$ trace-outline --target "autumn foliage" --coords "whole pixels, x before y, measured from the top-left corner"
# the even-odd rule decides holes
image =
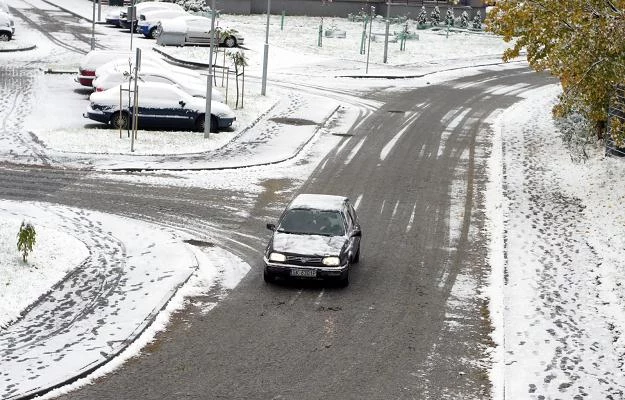
[[[526,50],[528,63],[537,71],[547,70],[560,79],[563,91],[553,112],[559,117],[575,111],[580,112],[596,124],[600,136],[608,116],[608,108],[614,93],[616,85],[625,83],[625,0],[499,0],[485,21],[489,31],[502,36],[513,45],[504,52],[503,59],[507,61],[520,55],[522,50]],[[612,133],[625,138],[625,131]]]

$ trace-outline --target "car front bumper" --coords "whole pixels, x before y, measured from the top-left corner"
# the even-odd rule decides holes
[[[100,110],[96,110],[89,108],[84,114],[83,112],[83,117],[86,118],[99,122],[103,123],[108,124],[110,120],[110,115]]]
[[[218,128],[227,128],[231,126],[236,119],[236,117],[228,118],[223,117],[219,117],[217,118],[218,122]]]
[[[276,263],[270,262],[266,257],[264,257],[265,271],[273,275],[288,278],[322,279],[343,279],[348,272],[349,265],[347,264],[341,266],[335,267],[306,266]],[[315,276],[307,276],[295,275],[293,271],[303,271],[301,270],[311,271],[315,271]]]

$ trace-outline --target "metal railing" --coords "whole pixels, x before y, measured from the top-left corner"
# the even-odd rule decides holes
[[[613,100],[611,103],[608,114],[608,127],[605,142],[606,150],[606,154],[625,157],[625,147],[618,147],[612,138],[611,133],[611,127],[615,120],[620,120],[621,124],[625,124],[625,86],[618,86]]]

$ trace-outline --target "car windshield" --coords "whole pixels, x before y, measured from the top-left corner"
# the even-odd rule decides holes
[[[298,234],[323,235],[326,236],[340,236],[344,235],[344,228],[343,219],[341,213],[337,211],[327,211],[304,209],[290,209],[283,217],[277,229],[280,232]]]

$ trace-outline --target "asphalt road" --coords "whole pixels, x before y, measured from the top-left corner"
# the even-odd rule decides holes
[[[489,332],[488,305],[481,292],[487,278],[487,239],[484,235],[484,211],[485,165],[490,149],[490,126],[484,122],[491,114],[520,100],[514,93],[551,82],[548,77],[520,68],[515,70],[489,71],[452,82],[401,92],[378,91],[369,95],[386,104],[359,123],[323,161],[303,187],[288,180],[266,180],[262,195],[246,192],[127,184],[91,172],[54,169],[21,134],[20,146],[44,167],[0,164],[0,198],[50,202],[114,213],[183,229],[196,235],[198,243],[221,245],[249,262],[252,269],[239,286],[207,314],[202,307],[224,294],[217,288],[208,296],[194,299],[188,308],[174,316],[169,327],[142,354],[113,373],[58,399],[489,399],[488,362]],[[352,271],[350,287],[343,289],[317,284],[266,285],[262,279],[262,250],[269,235],[264,223],[274,221],[285,204],[297,192],[345,194],[357,203],[364,233],[361,261]],[[30,71],[7,66],[0,73],[12,77],[2,91],[28,88]],[[6,105],[2,125],[6,132],[20,129],[18,94]],[[74,37],[86,41],[83,31]],[[83,47],[66,49],[81,52]]]
[[[237,288],[208,313],[201,312],[203,304],[214,301],[220,291],[199,299],[174,317],[171,324],[143,354],[105,377],[60,399],[323,399],[481,399],[489,397],[487,350],[490,330],[487,303],[479,293],[487,277],[484,207],[485,163],[490,150],[489,126],[483,122],[493,111],[510,106],[520,99],[501,87],[530,89],[550,82],[547,77],[521,69],[479,74],[442,85],[432,85],[412,91],[374,94],[386,104],[359,124],[340,145],[324,159],[303,188],[288,180],[266,181],[264,194],[189,188],[159,187],[123,183],[83,171],[58,170],[48,167],[0,166],[0,198],[47,201],[125,215],[184,229],[195,234],[199,241],[214,241],[246,259],[253,268]],[[263,225],[274,220],[291,197],[299,191],[344,194],[356,201],[364,232],[361,262],[352,271],[350,287],[342,289],[316,284],[266,285],[262,279],[261,251],[269,234]]]

